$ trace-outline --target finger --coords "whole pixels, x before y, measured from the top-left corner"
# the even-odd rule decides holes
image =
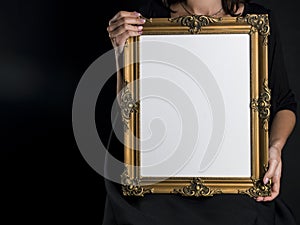
[[[279,194],[279,192],[273,192],[272,190],[271,196],[264,197],[263,201],[265,202],[274,200]]]
[[[119,12],[109,21],[109,25],[113,23],[121,18],[128,17],[134,17],[136,18],[141,16],[141,14],[137,12],[119,11],[121,12]]]
[[[137,36],[143,30],[143,26],[134,26],[126,24],[109,33],[110,38],[116,38],[121,35],[126,36],[127,36],[126,38],[130,37],[131,36]]]
[[[130,36],[138,36],[142,34],[142,31],[134,32],[136,31],[127,31],[125,32],[121,35],[120,35],[116,38],[113,39],[114,41],[113,45],[116,47],[117,47],[118,52],[121,53],[123,52],[124,47],[127,40]]]
[[[264,197],[260,197],[262,196],[256,198],[257,203],[258,202],[264,201]]]
[[[264,184],[267,184],[272,177],[274,177],[276,171],[276,167],[277,168],[279,164],[278,160],[272,159],[269,162],[269,167],[267,172],[266,172],[263,180]]]
[[[273,180],[273,183],[271,191],[271,196],[269,196],[265,197],[264,201],[271,201],[275,199],[279,194],[280,190],[280,176],[274,176],[272,180]]]
[[[110,32],[114,31],[115,30],[119,27],[122,27],[123,26],[135,24],[136,25],[142,25],[147,21],[144,19],[128,17],[124,17],[124,18],[117,20],[113,23],[112,23],[107,27],[107,31]]]
[[[116,43],[114,43],[118,46],[126,45],[125,44],[126,40],[130,37],[136,36],[140,36],[142,33],[142,31],[127,31],[125,32],[121,35],[119,36],[115,39]]]
[[[270,196],[262,197],[257,198],[258,203],[259,202],[263,201],[265,202],[274,200],[279,194],[280,190],[280,176],[275,175],[272,179],[273,183],[272,185],[271,194]]]

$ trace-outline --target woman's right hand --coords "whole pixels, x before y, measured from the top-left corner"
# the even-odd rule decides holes
[[[142,35],[143,27],[142,25],[145,23],[145,19],[142,19],[140,13],[136,12],[120,11],[109,21],[109,25],[107,28],[107,30],[113,46],[117,54],[121,54],[123,51],[126,42],[129,37]]]

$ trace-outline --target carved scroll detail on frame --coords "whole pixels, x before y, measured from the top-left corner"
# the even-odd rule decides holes
[[[245,191],[240,191],[239,189],[238,193],[242,194],[246,194],[251,197],[255,198],[260,197],[266,197],[271,195],[271,180],[266,184],[265,184],[260,180],[253,180],[253,187],[252,187]]]
[[[242,22],[244,21],[251,25],[252,27],[250,32],[253,32],[258,31],[260,35],[262,35],[264,38],[263,44],[266,45],[268,44],[268,38],[267,38],[270,33],[270,29],[268,15],[262,14],[264,15],[258,14],[260,15],[253,14],[249,15],[249,14],[244,17],[238,17],[237,20],[238,22]]]
[[[172,193],[176,194],[180,194],[183,196],[193,197],[208,196],[212,196],[215,194],[220,194],[222,193],[221,190],[213,189],[208,188],[210,187],[205,186],[200,178],[194,178],[189,186],[187,186],[181,189],[174,189]]]
[[[128,86],[128,82],[125,82],[125,87],[122,89],[121,94],[120,108],[121,110],[122,120],[124,124],[124,129],[126,132],[129,128],[129,122],[131,115],[131,113],[138,110],[139,106],[138,102],[133,99],[131,92]]]
[[[268,124],[270,115],[270,111],[271,103],[270,105],[271,95],[271,91],[268,87],[268,83],[266,79],[263,84],[263,91],[258,99],[252,99],[251,104],[251,108],[254,110],[259,112],[259,116],[262,120],[263,118],[263,127],[265,131],[268,131]]]
[[[153,193],[153,188],[148,188],[142,187],[140,186],[140,182],[138,178],[132,179],[130,177],[128,172],[128,168],[127,166],[121,176],[122,189],[124,197],[125,196],[137,196],[142,197],[147,193]]]
[[[221,18],[216,18],[200,15],[192,15],[190,16],[184,16],[168,19],[172,22],[181,23],[182,26],[188,26],[189,28],[189,32],[193,34],[196,34],[200,32],[202,27],[205,26],[206,26],[212,23],[220,22],[223,19]]]

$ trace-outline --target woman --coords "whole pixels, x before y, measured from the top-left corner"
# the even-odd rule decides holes
[[[279,35],[276,29],[276,23],[271,11],[259,5],[242,0],[164,0],[160,1],[149,1],[140,8],[139,12],[131,12],[123,11],[118,13],[109,21],[108,32],[116,52],[117,66],[119,65],[124,45],[129,36],[138,36],[142,34],[145,21],[141,15],[145,17],[175,17],[196,14],[214,17],[236,16],[240,15],[265,13],[269,14],[271,30],[269,42],[269,85],[272,91],[271,104],[269,162],[269,166],[263,180],[266,184],[271,178],[273,183],[271,197],[259,197],[255,200],[241,195],[222,195],[209,198],[192,199],[169,195],[147,196],[142,199],[123,199],[116,186],[107,181],[107,207],[105,212],[104,225],[109,224],[178,224],[194,222],[198,224],[287,224],[295,224],[294,218],[286,205],[282,202],[278,196],[280,192],[280,180],[282,168],[281,153],[287,140],[294,128],[296,120],[296,111],[297,105],[293,94],[290,90],[282,56]],[[122,85],[121,72],[117,73],[117,91],[121,91]]]

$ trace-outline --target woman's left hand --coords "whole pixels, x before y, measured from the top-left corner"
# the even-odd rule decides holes
[[[267,184],[270,180],[272,181],[271,196],[263,197],[259,197],[255,200],[260,201],[271,201],[275,199],[279,194],[280,190],[280,183],[282,168],[281,149],[280,149],[276,146],[271,146],[269,149],[269,162],[268,169],[263,179],[264,184]]]

